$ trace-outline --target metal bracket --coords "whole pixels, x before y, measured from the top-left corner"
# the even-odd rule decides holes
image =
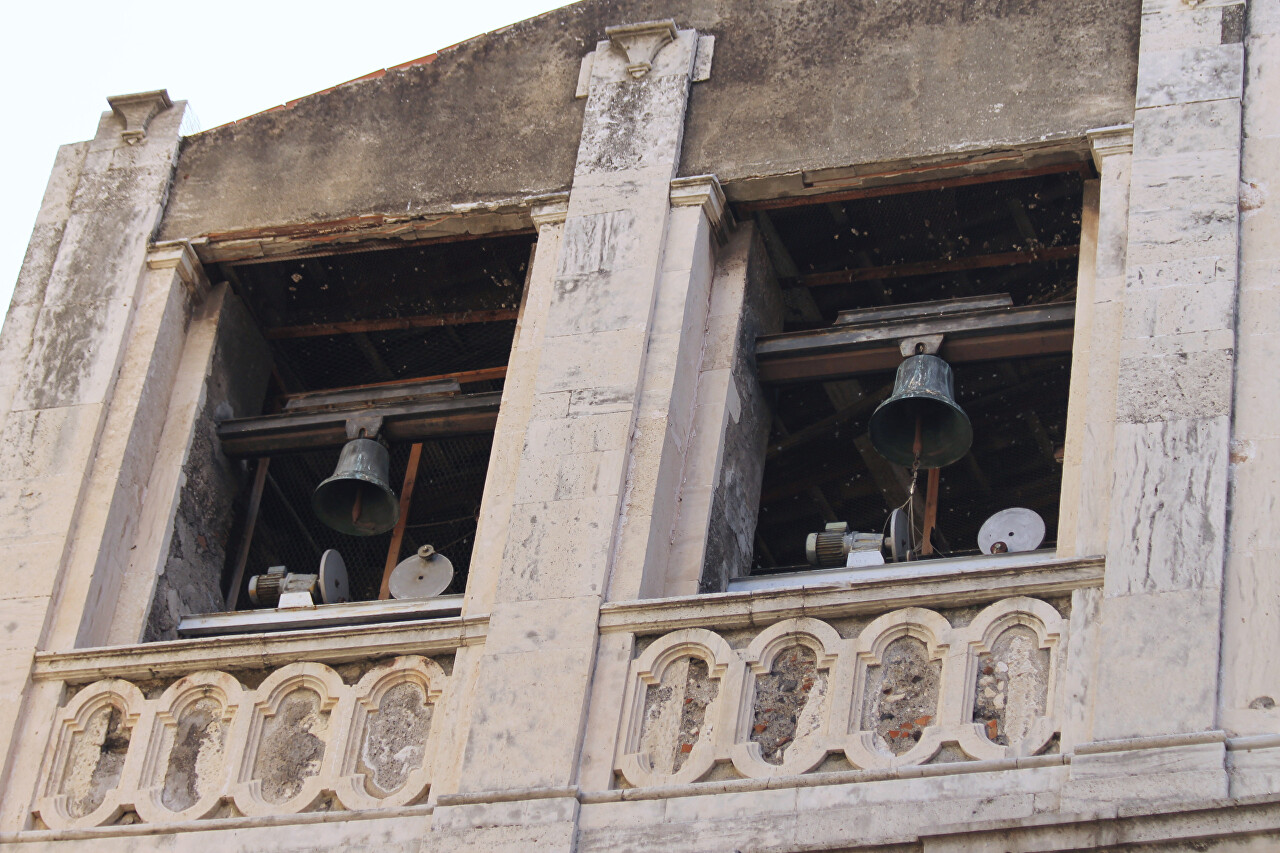
[[[346,434],[348,439],[367,438],[376,438],[383,426],[383,415],[365,415],[351,416],[346,419],[345,426]]]
[[[919,354],[937,355],[944,338],[943,333],[899,339],[899,350],[904,358]]]

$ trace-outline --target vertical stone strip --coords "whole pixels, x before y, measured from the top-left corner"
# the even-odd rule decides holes
[[[1058,550],[1064,556],[1091,556],[1105,553],[1108,542],[1111,485],[1113,478],[1112,449],[1114,434],[1129,218],[1129,191],[1132,151],[1132,127],[1126,125],[1090,131],[1089,138],[1100,179],[1085,184],[1075,338],[1072,357],[1071,400],[1084,402],[1070,408],[1067,430]]]
[[[148,244],[162,212],[176,158],[184,104],[172,105],[164,92],[110,99],[114,111],[104,114],[93,141],[64,149],[36,228],[42,242],[29,253],[20,278],[19,307],[7,325],[0,348],[9,364],[20,364],[4,421],[0,429],[0,492],[11,497],[0,508],[0,544],[8,556],[0,575],[0,611],[8,687],[0,698],[0,742],[9,746],[20,712],[19,701],[34,649],[50,646],[55,628],[50,612],[65,612],[68,617],[57,639],[63,648],[75,641],[86,602],[84,578],[68,583],[75,542],[88,523],[101,533],[108,528],[94,519],[111,511],[98,503],[88,487],[96,464],[111,467],[122,477],[129,457],[102,458],[103,446],[120,447],[110,411],[143,302]],[[6,754],[0,789],[9,790],[13,749]],[[144,370],[134,391],[146,383]]]
[[[1243,47],[1222,23],[1239,10],[1232,6],[1197,7],[1149,0],[1144,5],[1137,88],[1114,444],[1114,476],[1102,619],[1103,647],[1112,651],[1102,662],[1094,738],[1108,740],[1215,730],[1227,470],[1235,343],[1240,135]],[[1179,672],[1179,689],[1167,690],[1167,672]],[[1148,703],[1161,695],[1159,712]]]
[[[1280,93],[1280,0],[1249,0],[1247,25],[1240,208],[1240,285],[1235,394],[1230,464],[1230,516],[1224,602],[1222,728],[1243,735],[1280,732],[1280,658],[1274,651],[1280,644],[1280,526],[1277,522],[1277,503],[1280,497],[1280,421],[1275,415],[1280,393]],[[1242,794],[1274,790],[1274,775],[1259,788]]]
[[[518,378],[530,391],[520,458],[511,460],[510,512],[501,559],[490,589],[468,599],[473,606],[492,596],[488,638],[479,660],[471,723],[459,765],[456,795],[440,795],[435,827],[444,837],[493,819],[482,806],[487,792],[502,788],[538,788],[569,791],[575,783],[588,693],[596,654],[598,613],[609,579],[637,417],[650,386],[661,396],[672,393],[646,383],[646,365],[673,357],[683,338],[655,334],[655,310],[673,267],[665,253],[672,216],[671,185],[677,166],[697,36],[666,21],[610,29],[593,56],[575,175],[549,289],[531,286],[524,315],[539,318],[537,352],[518,352],[537,364],[533,375]],[[548,817],[528,849],[570,849],[576,801],[552,797],[540,801]],[[539,247],[534,274],[536,280],[550,256]],[[526,708],[520,717],[484,709]]]

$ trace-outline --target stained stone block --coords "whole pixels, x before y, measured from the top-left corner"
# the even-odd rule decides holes
[[[1226,490],[1227,417],[1223,416],[1211,419],[1158,421],[1135,424],[1120,423],[1116,426],[1115,487],[1106,583],[1107,595],[1124,595],[1186,589],[1217,589],[1221,582],[1222,538],[1224,534]]]
[[[1139,58],[1138,81],[1136,104],[1139,109],[1170,104],[1221,99],[1239,98],[1242,89],[1243,47],[1239,43],[1206,47],[1198,47],[1161,51],[1142,52]]]
[[[632,399],[638,382],[645,341],[644,330],[623,329],[549,338],[544,341],[535,388],[540,393],[563,391],[583,391],[593,389],[618,389],[618,395],[625,395],[629,388]]]
[[[1173,104],[1138,110],[1134,117],[1134,131],[1135,159],[1148,160],[1177,154],[1192,155],[1215,151],[1224,151],[1234,156],[1238,154],[1238,139],[1241,117],[1241,103],[1236,98]]]
[[[1122,359],[1119,371],[1117,420],[1122,423],[1146,423],[1171,420],[1213,418],[1229,416],[1231,408],[1231,388],[1234,364],[1232,350],[1213,350],[1201,352],[1176,352],[1166,356],[1130,357]]]

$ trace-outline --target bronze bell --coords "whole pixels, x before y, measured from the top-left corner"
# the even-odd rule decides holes
[[[871,416],[869,427],[871,441],[875,449],[890,462],[909,467],[915,462],[918,429],[920,467],[927,469],[944,467],[960,459],[968,452],[972,442],[972,428],[969,418],[954,400],[954,384],[952,370],[945,360],[933,355],[918,354],[905,359],[898,368],[893,394],[879,405]]]
[[[316,488],[312,496],[313,509],[323,523],[341,533],[357,536],[370,536],[382,533],[394,527],[399,517],[399,500],[389,483],[390,462],[388,450],[376,440],[356,437],[344,446],[333,474]]]

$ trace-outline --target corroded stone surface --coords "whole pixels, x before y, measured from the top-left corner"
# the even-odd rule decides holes
[[[930,660],[924,643],[912,637],[902,637],[890,643],[885,651],[882,664],[868,668],[866,696],[862,713],[862,729],[875,732],[877,745],[895,754],[904,754],[919,742],[922,729],[936,719],[942,663]]]
[[[757,678],[750,740],[759,743],[762,757],[771,764],[781,764],[789,746],[818,730],[825,710],[828,687],[828,673],[817,669],[815,654],[805,646],[794,646],[778,655],[769,674]]]
[[[1016,745],[1028,736],[1036,718],[1044,714],[1048,692],[1049,652],[1039,648],[1034,632],[1027,628],[1019,626],[1004,631],[996,640],[990,654],[983,655],[979,663],[973,712],[973,721],[985,724],[987,738],[1002,745]]]
[[[301,791],[306,778],[317,775],[325,752],[325,739],[328,734],[329,714],[322,712],[320,696],[312,690],[298,689],[283,700],[277,713],[267,718],[263,725],[263,734],[254,767],[254,778],[261,779],[262,797],[272,803],[285,803]]]
[[[406,682],[392,687],[382,698],[377,710],[370,715],[361,739],[358,769],[365,774],[365,788],[371,796],[384,797],[400,789],[411,773],[422,765],[433,712],[422,687],[416,683]]]
[[[705,736],[707,707],[715,701],[719,691],[718,681],[710,679],[707,664],[699,658],[686,657],[671,664],[663,673],[661,683],[649,687],[645,701],[644,718],[641,731],[641,752],[647,752],[654,768],[659,772],[670,774],[678,771],[701,737]]]
[[[108,791],[114,789],[119,783],[130,742],[130,733],[124,724],[124,717],[119,708],[112,705],[101,708],[92,714],[83,732],[76,734],[73,739],[66,774],[63,779],[61,793],[68,796],[68,813],[76,818],[90,814],[102,804]]]
[[[222,717],[224,707],[214,699],[201,699],[191,705],[178,721],[177,731],[168,761],[161,798],[162,804],[174,811],[182,811],[196,804],[206,791],[211,779],[216,784],[223,766],[226,730]]]

